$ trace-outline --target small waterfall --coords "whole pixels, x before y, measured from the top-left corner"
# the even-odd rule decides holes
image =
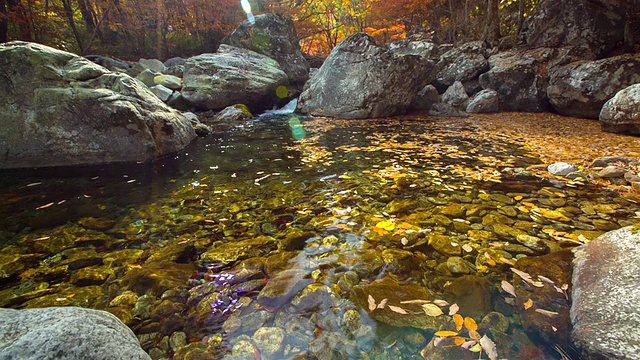
[[[279,109],[270,110],[266,111],[258,116],[259,117],[264,117],[278,115],[286,115],[294,113],[295,110],[297,106],[298,100],[299,99],[295,98],[281,108]]]

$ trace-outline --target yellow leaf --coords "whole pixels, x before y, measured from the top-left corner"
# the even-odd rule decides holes
[[[522,200],[523,196],[519,195],[518,195],[514,197],[514,200],[518,201]]]
[[[489,258],[489,259],[486,260],[487,264],[491,266],[496,266],[497,264],[494,260]]]
[[[385,221],[378,222],[375,226],[375,227],[389,231],[391,231],[395,229],[395,225],[392,221],[388,220],[383,220]]]
[[[453,319],[456,325],[456,330],[459,331],[462,329],[463,325],[463,318],[459,313],[458,315],[457,313],[453,315]]]
[[[470,348],[469,349],[470,351],[475,352],[480,352],[482,349],[481,345],[479,343],[477,344],[476,344]]]
[[[399,228],[407,230],[413,228],[413,225],[410,224],[406,222],[404,222],[400,224],[399,223],[398,228]]]
[[[475,330],[469,330],[469,337],[474,340],[479,341],[481,338],[480,334]]]
[[[449,331],[443,330],[444,331],[439,331],[435,333],[435,336],[444,337],[448,337],[457,336],[458,334],[458,333],[453,331]]]
[[[461,337],[454,337],[454,343],[456,346],[460,346],[466,342],[465,338]]]
[[[442,310],[437,305],[433,304],[429,303],[431,304],[426,304],[422,305],[422,308],[426,315],[433,316],[433,317],[438,316],[443,314]]]
[[[472,331],[477,331],[478,327],[477,323],[476,322],[473,318],[469,317],[465,317],[464,320],[464,326],[467,330]]]
[[[526,310],[532,307],[533,303],[534,302],[530,299],[529,299],[522,305],[524,305],[524,309]]]

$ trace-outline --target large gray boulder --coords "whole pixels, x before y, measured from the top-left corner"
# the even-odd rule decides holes
[[[152,359],[140,346],[138,340],[132,331],[115,316],[104,311],[72,307],[54,307],[22,310],[6,309],[0,309],[0,360],[18,359],[29,360],[76,360],[80,359],[103,360],[119,360],[123,359],[138,360]]]
[[[584,61],[574,62],[564,66],[558,67],[552,70],[547,93],[550,102],[555,110],[564,115],[597,119],[604,104],[619,91],[633,84],[640,83],[640,56],[625,55],[594,61]]]
[[[636,135],[640,135],[640,84],[635,84],[624,89],[619,92],[611,99],[605,103],[600,114],[599,118],[601,126],[604,131],[619,133],[626,133]]]
[[[276,61],[264,55],[259,54],[253,51],[225,45],[221,45],[217,53],[199,55],[188,59],[185,65],[182,89],[182,98],[198,110],[221,110],[228,106],[244,102],[253,112],[270,108],[279,100],[276,93],[277,87],[288,85],[288,77]]]
[[[145,161],[183,149],[196,135],[188,120],[177,111],[168,107],[141,83],[125,74],[114,73],[82,57],[38,44],[22,42],[11,42],[0,45],[0,108],[0,168],[43,167],[53,166]]]
[[[269,13],[255,16],[255,22],[253,23],[246,20],[237,27],[234,32],[224,39],[222,43],[236,47],[248,49],[269,57],[276,60],[287,75],[292,83],[304,83],[309,77],[309,66],[300,49],[298,37],[292,19],[278,14]]]
[[[466,112],[471,113],[490,113],[499,112],[499,107],[498,94],[495,90],[486,89],[488,90],[483,90],[478,93],[474,97],[469,103],[466,109]]]
[[[557,51],[552,49],[538,49],[534,50],[512,50],[496,54],[489,58],[490,71],[480,75],[479,80],[483,89],[490,89],[497,92],[499,96],[499,102],[501,110],[512,111],[543,112],[549,110],[549,104],[546,92],[549,79],[546,71],[548,63],[557,55]]]
[[[533,12],[524,22],[520,36],[525,43],[532,47],[572,47],[582,53],[583,58],[588,59],[601,58],[611,51],[614,47],[621,43],[624,37],[624,26],[631,2],[627,0],[540,0]]]
[[[484,42],[480,41],[476,41],[467,43],[459,47],[453,48],[442,55],[440,60],[437,65],[437,72],[436,79],[438,83],[446,86],[450,86],[456,81],[464,82],[475,79],[482,73],[489,70],[488,58],[488,51]]]
[[[421,57],[425,59],[430,59],[436,61],[438,61],[441,55],[440,47],[436,44],[426,41],[416,41],[400,40],[389,44],[389,50],[398,55],[416,55]]]
[[[640,234],[637,228],[630,226],[604,234],[591,242],[576,249],[572,282],[572,295],[571,318],[573,328],[572,339],[581,352],[584,359],[636,359],[640,353],[640,334],[637,330],[637,320],[640,316],[640,286],[640,257],[637,250],[640,245]]]
[[[322,66],[307,83],[303,92],[300,96],[297,110],[308,114],[350,119],[383,117],[404,113],[419,90],[433,79],[432,71],[434,67],[433,62],[416,55],[398,55],[384,47],[378,47],[372,37],[362,32],[348,37],[335,47]]]

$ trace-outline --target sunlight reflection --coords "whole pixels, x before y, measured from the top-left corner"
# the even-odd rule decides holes
[[[294,116],[289,119],[289,124],[294,140],[301,140],[306,137],[306,133],[300,121],[297,117]]]
[[[252,24],[256,23],[255,22],[255,18],[252,12],[251,6],[248,0],[241,0],[241,4],[242,8],[245,12],[247,15],[247,20]]]

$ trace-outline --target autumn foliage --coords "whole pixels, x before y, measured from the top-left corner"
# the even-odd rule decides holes
[[[124,58],[186,56],[215,50],[221,42],[246,17],[238,0],[0,0],[0,41],[24,40],[37,42],[83,54],[96,53]],[[439,42],[453,43],[481,38],[493,42],[510,38],[513,40],[523,20],[539,0],[299,0],[250,0],[254,14],[273,12],[287,15],[294,19],[304,52],[325,55],[343,38],[354,32],[367,32],[379,42],[387,42],[404,38],[427,38]]]

